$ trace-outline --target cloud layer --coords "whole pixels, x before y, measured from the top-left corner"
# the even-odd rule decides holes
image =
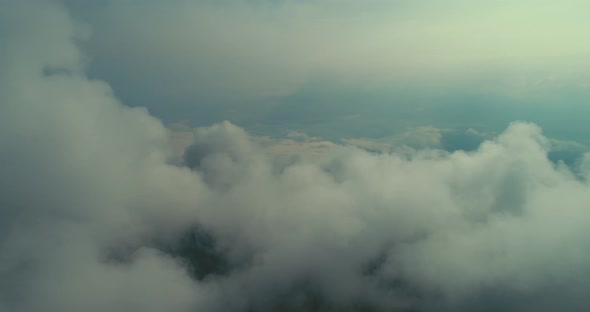
[[[358,148],[325,142],[321,153],[314,152],[319,140],[296,134],[280,142],[254,137],[228,121],[192,131],[182,164],[177,163],[170,131],[144,109],[121,105],[106,82],[88,79],[77,43],[86,35],[68,14],[65,7],[55,2],[4,2],[0,11],[0,164],[0,311],[21,312],[54,311],[340,311],[580,311],[588,308],[590,248],[587,238],[590,216],[589,162],[582,159],[576,168],[548,161],[551,143],[534,124],[514,122],[500,135],[471,152],[435,150],[372,153]],[[424,137],[432,138],[433,129],[423,129]]]

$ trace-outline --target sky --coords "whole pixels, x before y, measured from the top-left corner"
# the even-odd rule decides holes
[[[334,140],[363,137],[384,138],[416,127],[429,126],[447,130],[444,149],[470,149],[474,144],[461,144],[474,139],[465,134],[469,128],[498,135],[511,121],[522,120],[538,123],[552,138],[589,144],[585,117],[590,111],[587,104],[590,92],[587,33],[589,23],[584,13],[588,8],[587,1],[464,1],[347,0],[335,1],[180,1],[69,1],[70,14],[89,28],[92,35],[79,45],[88,59],[87,75],[108,82],[116,96],[129,106],[147,107],[151,113],[167,124],[182,121],[193,127],[229,120],[256,134],[278,136],[297,131]]]
[[[590,245],[586,237],[590,222],[590,128],[585,119],[590,113],[590,45],[587,1],[345,0],[146,0],[34,0],[0,1],[0,312],[199,311],[406,311],[581,311],[590,307],[586,299],[590,286]]]

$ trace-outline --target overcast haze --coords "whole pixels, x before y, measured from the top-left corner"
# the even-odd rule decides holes
[[[587,121],[590,111],[590,25],[588,1],[341,0],[171,1],[9,0],[0,3],[0,312],[257,311],[457,311],[581,311],[589,309],[590,275],[590,127]]]

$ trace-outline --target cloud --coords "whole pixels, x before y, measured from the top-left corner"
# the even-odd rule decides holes
[[[79,27],[58,2],[5,2],[0,11],[0,65],[0,164],[0,310],[17,312],[56,311],[309,311],[493,311],[579,311],[588,307],[590,246],[587,242],[589,188],[587,156],[577,167],[558,166],[547,158],[553,142],[536,125],[518,121],[471,152],[429,149],[401,153],[374,153],[296,133],[273,143],[280,152],[310,148],[320,144],[330,147],[315,157],[299,157],[288,162],[278,161],[283,155],[263,145],[270,139],[253,136],[229,121],[189,131],[178,125],[184,137],[177,142],[163,123],[141,108],[131,108],[120,103],[107,83],[86,77],[84,56],[78,48]],[[180,154],[173,149],[191,140],[182,163],[175,160]],[[433,128],[418,128],[421,135],[438,138]]]
[[[365,149],[370,151],[383,152],[387,153],[397,149],[406,147],[422,149],[427,148],[442,148],[442,134],[446,129],[439,129],[432,127],[417,127],[419,128],[409,129],[399,134],[387,138],[373,139],[366,138],[342,139],[343,143]]]
[[[112,245],[132,245],[159,231],[173,235],[174,229],[193,219],[191,211],[200,188],[199,179],[181,168],[165,165],[168,154],[166,129],[143,109],[133,109],[123,106],[114,98],[107,84],[86,78],[83,71],[82,57],[75,44],[76,30],[65,9],[55,2],[2,3],[2,72],[0,76],[0,161],[2,168],[0,183],[0,204],[2,215],[0,230],[0,305],[3,311],[121,311],[131,309],[147,311],[188,310],[198,298],[193,293],[194,284],[174,261],[149,250],[140,253],[131,267],[109,265],[105,258]],[[60,70],[47,72],[52,67]]]
[[[207,158],[232,159],[231,166],[217,167],[216,177],[230,175],[216,201],[217,213],[201,215],[227,249],[240,251],[233,261],[240,269],[223,280],[229,285],[249,284],[255,292],[250,298],[252,305],[263,310],[286,306],[312,310],[314,305],[336,310],[367,305],[376,309],[407,308],[429,311],[435,306],[439,309],[467,311],[484,306],[516,311],[524,308],[543,311],[545,305],[579,309],[587,273],[585,264],[590,254],[584,242],[584,220],[588,185],[574,176],[568,167],[556,166],[547,157],[551,141],[542,136],[539,127],[526,123],[515,123],[494,140],[485,142],[474,152],[417,151],[413,155],[375,154],[343,146],[329,152],[318,162],[303,160],[288,164],[280,170],[273,170],[271,156],[259,148],[239,148],[244,154],[236,158],[234,148],[221,147],[209,149]],[[248,141],[246,136],[233,125],[226,123],[198,131],[196,146],[202,146],[202,137],[216,137],[215,142]],[[210,166],[194,166],[197,172],[208,173]],[[219,190],[214,182],[209,184]]]

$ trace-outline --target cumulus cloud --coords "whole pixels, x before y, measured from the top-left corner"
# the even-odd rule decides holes
[[[379,308],[403,307],[430,310],[432,305],[449,309],[470,310],[477,308],[516,310],[525,309],[542,310],[545,305],[579,309],[587,278],[586,264],[590,255],[583,238],[588,185],[567,169],[548,161],[549,141],[542,136],[539,128],[531,124],[515,123],[496,139],[484,143],[473,153],[432,151],[416,152],[413,156],[390,154],[373,155],[360,150],[343,147],[316,163],[304,162],[291,164],[274,174],[267,161],[258,162],[251,158],[240,166],[240,160],[234,161],[227,173],[233,174],[236,166],[241,168],[240,178],[231,180],[216,206],[223,207],[220,213],[230,217],[211,216],[214,232],[221,233],[240,249],[246,244],[251,250],[250,267],[230,277],[248,279],[248,283],[266,294],[276,292],[281,293],[278,300],[296,300],[280,292],[312,292],[306,304],[313,304],[314,292],[322,298],[322,304],[337,310],[364,304]],[[246,137],[231,124],[221,124],[207,130],[235,138]],[[195,166],[197,173],[209,170],[207,166]],[[222,149],[230,159],[238,159]],[[209,154],[223,159],[216,151]],[[257,157],[268,158],[261,152]]]
[[[577,168],[554,164],[547,157],[552,145],[537,126],[522,122],[512,123],[506,131],[471,152],[430,149],[408,153],[372,153],[353,147],[326,143],[330,148],[316,157],[299,157],[287,162],[276,160],[282,155],[264,147],[265,139],[257,138],[228,122],[184,132],[181,142],[191,141],[179,163],[174,148],[178,144],[164,125],[145,110],[121,105],[106,82],[88,79],[77,43],[84,34],[58,2],[4,2],[0,11],[0,65],[0,164],[0,310],[15,312],[58,311],[432,311],[578,311],[588,308],[590,246],[585,233],[590,223],[587,156]],[[276,144],[284,151],[297,144],[304,147],[325,141],[295,133]],[[437,133],[426,128],[429,137]]]
[[[149,250],[139,252],[134,266],[109,266],[107,259],[111,245],[133,245],[141,242],[146,234],[158,232],[172,233],[189,218],[200,188],[199,179],[180,168],[167,165],[167,132],[159,121],[149,116],[144,109],[130,109],[117,102],[108,86],[102,82],[89,80],[84,76],[82,58],[74,42],[77,37],[76,28],[63,7],[54,2],[4,2],[1,11],[2,68],[0,90],[0,161],[2,165],[0,205],[2,212],[0,231],[0,305],[3,311],[121,311],[131,309],[150,311],[187,310],[196,299],[192,290],[193,284],[175,262]]]

